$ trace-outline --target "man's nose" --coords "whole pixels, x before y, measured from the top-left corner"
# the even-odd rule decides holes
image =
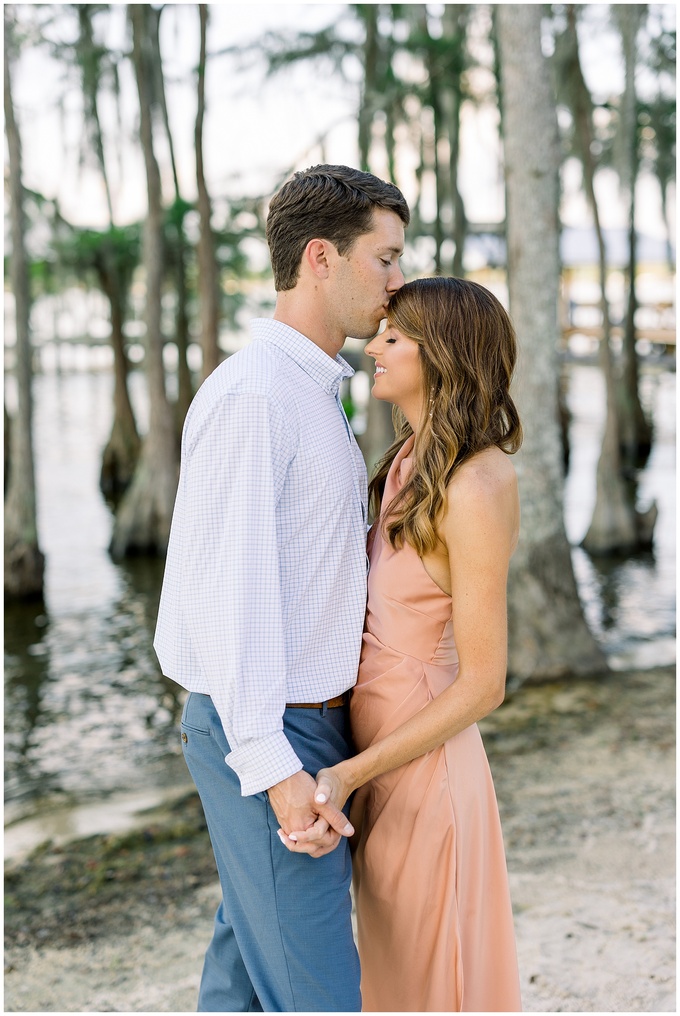
[[[388,286],[387,288],[389,292],[395,292],[405,284],[405,279],[400,265],[397,263],[393,268],[388,281]]]

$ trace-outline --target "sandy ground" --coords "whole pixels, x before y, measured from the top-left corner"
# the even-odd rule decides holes
[[[675,853],[674,674],[670,667],[616,675],[600,681],[577,681],[521,689],[482,726],[497,788],[507,846],[525,1010],[536,1012],[676,1012],[674,878]],[[72,946],[50,926],[47,915],[12,936],[6,951],[5,1012],[194,1012],[203,953],[208,940],[218,891],[212,876],[193,888],[184,877],[176,892],[146,896],[123,922],[125,897],[114,921],[103,907],[100,926]],[[189,848],[173,848],[177,866]],[[58,857],[43,856],[40,863],[58,864]],[[20,869],[27,878],[35,860]]]

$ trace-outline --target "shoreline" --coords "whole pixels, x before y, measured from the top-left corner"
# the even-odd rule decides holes
[[[495,781],[507,850],[525,1011],[675,1011],[674,884],[675,848],[675,675],[672,667],[622,672],[591,680],[578,678],[518,688],[502,707],[480,724]],[[134,817],[134,828],[40,847],[7,863],[5,1011],[41,1011],[194,1012],[202,961],[220,891],[197,794],[177,791],[177,797]]]
[[[147,815],[162,811],[193,790],[193,786],[187,773],[187,782],[173,788],[159,787],[140,792],[117,792],[101,800],[49,808],[40,813],[18,818],[6,824],[4,830],[4,860],[14,863],[26,859],[34,851],[48,842],[58,847],[96,835],[122,835],[143,826]]]

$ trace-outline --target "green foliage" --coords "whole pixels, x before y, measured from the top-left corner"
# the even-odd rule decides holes
[[[652,100],[638,103],[638,123],[640,130],[641,157],[655,174],[664,188],[675,178],[676,166],[676,103],[674,98],[659,94]]]
[[[651,25],[646,55],[646,65],[653,77],[655,88],[641,99],[638,106],[638,121],[641,137],[641,158],[644,164],[656,174],[664,196],[670,182],[675,179],[676,171],[676,30],[668,28],[663,21]]]
[[[126,289],[136,267],[140,263],[141,243],[141,227],[138,222],[127,226],[115,227],[102,231],[72,226],[54,241],[54,250],[60,264],[80,276],[94,271],[98,286],[104,274],[114,271]]]
[[[193,208],[192,204],[186,201],[180,196],[176,196],[173,202],[166,211],[165,216],[166,224],[172,227],[175,232],[183,229],[185,217]]]
[[[335,69],[342,72],[344,59],[349,55],[356,55],[358,51],[357,43],[351,40],[342,38],[338,32],[338,24],[321,30],[315,33],[298,33],[294,38],[268,33],[261,41],[271,74],[300,61],[321,58],[330,62]]]

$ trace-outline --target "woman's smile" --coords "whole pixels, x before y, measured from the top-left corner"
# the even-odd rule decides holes
[[[424,391],[423,370],[419,344],[388,323],[386,329],[371,340],[364,351],[375,360],[374,381],[372,393],[375,398],[393,403],[400,407],[415,430],[420,418]]]

